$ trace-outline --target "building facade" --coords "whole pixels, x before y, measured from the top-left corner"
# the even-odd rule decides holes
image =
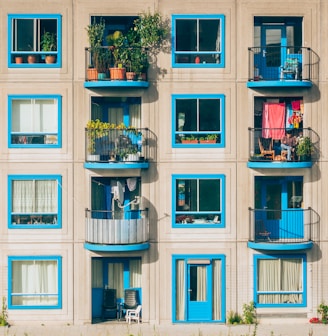
[[[124,316],[128,290],[132,290],[141,306],[143,323],[226,323],[229,311],[242,312],[243,305],[254,301],[261,320],[305,321],[316,315],[318,305],[328,299],[328,291],[325,285],[328,246],[325,225],[328,215],[325,205],[328,178],[325,174],[327,143],[324,119],[328,70],[326,35],[328,3],[322,0],[302,1],[235,0],[179,1],[141,0],[123,3],[82,0],[35,1],[3,0],[0,5],[0,38],[3,43],[0,53],[0,83],[1,119],[0,164],[2,193],[0,197],[1,295],[7,299],[9,320],[13,324],[49,323],[81,325]],[[167,43],[151,55],[146,78],[109,78],[120,61],[114,56],[120,47],[110,48],[116,32],[128,33],[140,13],[148,11],[161,13],[168,30]],[[87,29],[92,24],[104,25],[103,48],[90,48]],[[105,307],[104,293],[114,288],[116,308]],[[109,61],[102,72],[97,56],[104,51]],[[135,56],[138,50],[131,45],[123,46]],[[129,60],[126,71],[131,72],[135,61]]]

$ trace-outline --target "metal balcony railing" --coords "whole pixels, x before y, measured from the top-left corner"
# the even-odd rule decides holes
[[[318,70],[319,58],[317,54],[309,48],[305,47],[289,46],[285,47],[277,46],[262,46],[258,47],[252,47],[248,48],[249,62],[249,68],[248,81],[276,81],[283,80],[306,81],[312,81],[318,78]]]
[[[86,209],[85,216],[86,214],[86,242],[94,244],[123,245],[121,244],[138,244],[148,242],[149,238],[149,230],[148,209],[142,210],[106,211],[92,210]]]
[[[121,47],[115,51],[115,47],[103,46],[104,47],[99,47],[95,50],[87,47],[85,49],[85,81],[92,81],[117,80],[124,81],[128,80],[133,81],[147,81],[147,70],[149,65],[147,49],[138,47]],[[119,75],[118,72],[113,70],[119,68],[121,69]]]
[[[292,244],[306,242],[317,239],[319,234],[319,225],[314,211],[310,208],[306,209],[298,208],[296,207],[301,205],[295,202],[295,208],[287,210],[254,209],[249,208],[249,215],[250,231],[249,233],[250,241],[260,243],[264,242],[274,244],[278,243],[281,244]]]
[[[107,129],[103,130],[87,129],[85,131],[85,145],[86,161],[93,162],[143,162],[149,159],[150,148],[149,143],[151,131],[147,128],[128,128],[126,129]]]
[[[282,149],[281,146],[282,139],[288,131],[290,132],[292,137],[294,137],[295,145],[291,152],[291,163],[303,161],[304,162],[312,162],[318,159],[319,153],[319,136],[310,128],[295,128],[287,130],[283,128],[249,128],[249,160],[254,162],[287,161],[288,157],[288,153],[286,149]],[[308,146],[309,152],[304,152],[301,156],[301,144],[304,148],[304,139]]]

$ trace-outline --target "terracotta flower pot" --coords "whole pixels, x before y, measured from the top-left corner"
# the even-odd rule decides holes
[[[125,80],[126,78],[126,69],[124,68],[110,68],[110,76],[111,80]]]
[[[36,55],[28,55],[27,60],[28,63],[36,63],[37,62],[37,58]]]
[[[45,58],[45,63],[49,64],[57,62],[56,61],[56,56],[52,55],[47,55]]]
[[[93,68],[89,68],[88,70],[87,68],[87,80],[91,81],[95,81],[98,80],[98,73],[97,69]]]
[[[16,64],[20,64],[23,63],[23,57],[22,56],[19,56],[15,57],[15,62]]]

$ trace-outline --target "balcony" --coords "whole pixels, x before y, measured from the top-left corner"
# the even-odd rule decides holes
[[[133,128],[120,129],[85,129],[85,156],[86,160],[84,167],[88,169],[144,169],[149,167],[149,162],[148,162],[150,150],[149,142],[153,142],[150,138],[150,130],[147,128]]]
[[[142,70],[140,67],[140,73],[136,73],[134,64],[127,64],[126,66],[118,67],[114,67],[114,63],[113,50],[108,47],[100,47],[101,57],[98,57],[98,61],[94,54],[93,55],[90,48],[85,48],[85,80],[84,87],[89,89],[104,88],[149,88],[149,83],[147,80],[147,70]],[[134,53],[132,47],[127,48],[130,54]],[[138,53],[142,52],[138,48]]]
[[[279,87],[287,87],[308,88],[312,87],[313,81],[318,78],[318,71],[319,59],[318,55],[309,48],[290,46],[286,47],[274,46],[267,46],[263,47],[252,47],[248,48],[249,62],[249,69],[247,87],[252,88]]]
[[[281,148],[281,140],[286,133],[286,129],[274,128],[249,128],[249,160],[247,166],[250,168],[302,168],[310,168],[313,166],[313,162],[318,159],[319,147],[319,136],[310,128],[290,129],[291,136],[294,137],[295,145],[291,153],[291,160],[288,162],[288,151]]]
[[[297,208],[286,210],[253,209],[249,208],[250,236],[248,247],[260,250],[300,250],[313,248],[313,240],[318,238],[319,226],[316,214],[311,208],[305,209]]]
[[[149,249],[149,232],[148,209],[143,210],[97,211],[86,209],[86,229],[85,248],[91,251],[96,251],[100,252],[113,251],[119,252],[144,250]]]

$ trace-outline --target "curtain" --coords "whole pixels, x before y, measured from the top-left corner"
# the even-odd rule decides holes
[[[285,134],[285,103],[272,103],[266,102],[263,104],[262,127],[262,137],[275,139],[277,140],[282,139]]]
[[[122,123],[123,123],[123,108],[119,107],[120,108],[109,108],[108,111],[108,119],[109,123],[117,124],[118,125]]]
[[[277,292],[274,294],[259,294],[259,303],[302,303],[302,294],[286,293],[289,292],[298,292],[302,291],[302,259],[278,259],[270,260],[268,259],[258,260],[258,292]]]
[[[213,280],[213,295],[212,299],[213,315],[213,320],[220,320],[221,318],[221,305],[222,295],[221,291],[222,285],[222,264],[221,260],[213,260],[212,268]]]
[[[133,259],[129,261],[130,279],[130,287],[135,288],[140,288],[142,287],[141,282],[141,275],[142,277],[141,270],[141,259]]]
[[[129,111],[130,121],[130,125],[135,126],[133,127],[140,128],[141,126],[141,119],[140,115],[141,109],[141,105],[139,104],[133,104],[129,105]]]
[[[57,281],[58,277],[58,268],[57,261],[53,260],[30,260],[26,261],[13,261],[13,270],[12,279],[13,285],[12,294],[24,294],[19,296],[14,296],[12,301],[14,305],[56,305],[58,302],[58,285]]]
[[[185,320],[185,312],[186,298],[185,277],[185,265],[184,260],[177,260],[176,263],[176,320]]]
[[[92,259],[92,288],[103,288],[103,273],[102,260],[98,259]]]
[[[12,211],[19,213],[56,213],[58,210],[57,180],[17,180],[12,182]]]
[[[196,300],[199,301],[206,301],[207,299],[207,266],[197,266],[197,295]]]
[[[123,263],[109,263],[108,266],[108,286],[109,288],[113,288],[117,290],[117,297],[119,298],[123,298],[124,296],[123,281],[123,270],[124,268]]]

